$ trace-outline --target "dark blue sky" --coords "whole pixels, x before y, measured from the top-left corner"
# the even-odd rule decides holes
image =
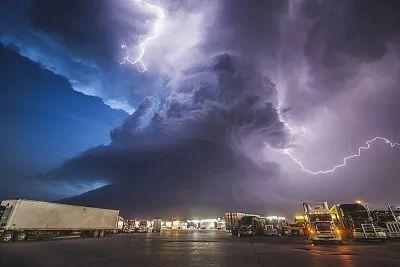
[[[60,164],[64,161],[91,147],[109,143],[109,131],[122,123],[127,114],[121,111],[114,110],[105,105],[99,98],[87,96],[72,90],[67,80],[53,74],[49,71],[42,68],[37,64],[22,57],[10,49],[0,45],[0,83],[1,87],[0,112],[1,129],[0,134],[0,179],[3,183],[0,193],[0,198],[20,196],[38,198],[44,197],[49,198],[63,196],[76,189],[51,189],[36,187],[21,177],[46,170]],[[16,179],[21,179],[21,183],[15,183]],[[75,192],[81,192],[77,188]]]

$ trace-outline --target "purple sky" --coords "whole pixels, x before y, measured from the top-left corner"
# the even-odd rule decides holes
[[[217,214],[226,210],[237,210],[274,213],[289,215],[298,210],[302,201],[327,200],[331,203],[364,199],[373,207],[382,207],[387,203],[400,204],[399,193],[400,149],[393,149],[381,142],[374,143],[370,149],[332,174],[312,175],[303,172],[285,152],[288,148],[309,170],[330,169],[375,136],[383,136],[400,143],[399,105],[400,93],[400,30],[399,2],[386,0],[322,1],[290,0],[258,1],[225,0],[217,1],[163,0],[150,2],[163,8],[165,15],[158,37],[147,44],[143,60],[149,70],[141,74],[134,65],[117,63],[126,55],[121,44],[127,44],[131,55],[139,52],[139,43],[152,33],[158,14],[138,0],[32,1],[6,1],[2,4],[10,10],[0,21],[0,42],[58,75],[66,78],[73,89],[87,95],[100,97],[106,105],[131,114],[123,124],[110,132],[111,143],[89,149],[50,170],[31,177],[42,181],[95,182],[106,182],[108,186],[68,200],[70,202],[121,208],[126,214]]]

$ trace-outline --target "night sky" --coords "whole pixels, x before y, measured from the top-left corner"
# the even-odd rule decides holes
[[[285,152],[289,152],[312,171],[331,169],[342,162],[344,157],[357,153],[359,147],[376,136],[386,137],[393,142],[400,142],[400,26],[400,1],[381,0],[326,1],[290,0],[256,1],[228,0],[213,1],[167,0],[142,1],[128,0],[2,0],[0,4],[0,182],[0,198],[30,198],[121,209],[122,213],[129,216],[213,216],[231,210],[287,215],[299,211],[303,201],[328,200],[331,204],[363,199],[372,207],[383,207],[388,203],[399,205],[400,146],[391,147],[380,140],[333,173],[314,175],[304,172]],[[146,44],[142,59],[146,72],[135,64],[120,64],[124,57],[138,58],[144,39],[154,37]],[[160,7],[165,15],[163,19],[152,4]]]

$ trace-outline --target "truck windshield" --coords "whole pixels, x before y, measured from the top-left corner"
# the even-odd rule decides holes
[[[310,222],[329,221],[332,221],[332,218],[330,214],[310,214],[309,217]]]
[[[248,226],[252,224],[253,220],[253,217],[243,217],[240,221],[240,225],[244,226]]]

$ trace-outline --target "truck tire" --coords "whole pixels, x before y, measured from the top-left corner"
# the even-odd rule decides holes
[[[93,237],[95,238],[99,237],[99,230],[94,230],[92,234]]]
[[[99,233],[99,237],[104,237],[105,235],[105,231],[104,230],[100,230]]]
[[[14,236],[15,241],[22,242],[20,241],[25,241],[27,238],[27,233],[24,231],[20,231],[22,232],[17,232]]]
[[[82,231],[80,234],[81,237],[84,238],[88,238],[89,236],[89,232],[87,231]]]
[[[13,232],[9,231],[8,232],[4,232],[2,236],[1,237],[1,242],[8,243],[8,242],[12,242],[13,240]]]

